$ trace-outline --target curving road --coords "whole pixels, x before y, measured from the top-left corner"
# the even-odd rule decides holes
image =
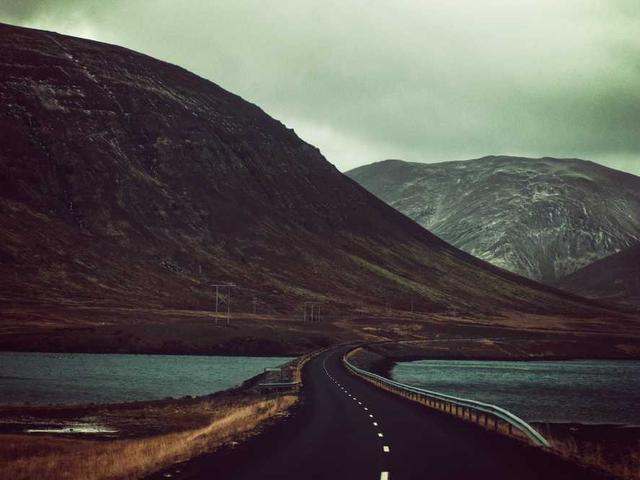
[[[348,373],[340,361],[343,350],[332,350],[315,358],[307,364],[303,372],[305,385],[304,400],[291,417],[269,428],[264,432],[234,449],[201,457],[161,473],[156,478],[174,478],[184,480],[221,478],[228,479],[365,479],[370,480],[431,479],[467,479],[516,480],[537,479],[588,480],[605,478],[544,452],[482,429],[442,413],[429,410],[379,389]]]

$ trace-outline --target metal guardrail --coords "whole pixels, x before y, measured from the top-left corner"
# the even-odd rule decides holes
[[[349,362],[348,358],[349,352],[343,356],[343,361],[347,368],[357,375],[364,377],[373,383],[386,388],[405,397],[431,407],[471,421],[490,429],[489,419],[493,419],[493,429],[498,432],[501,420],[506,427],[509,434],[513,434],[514,428],[522,433],[535,444],[547,448],[551,447],[549,442],[538,432],[526,422],[510,412],[500,407],[493,405],[469,399],[460,398],[403,384],[359,368]],[[472,417],[475,412],[475,421]]]
[[[278,390],[283,391],[292,390],[296,390],[302,387],[301,372],[302,368],[306,362],[315,356],[326,350],[326,348],[321,348],[321,349],[308,353],[289,362],[283,366],[276,368],[265,368],[265,373],[280,371],[280,381],[259,383],[255,386],[262,391],[274,391]],[[284,370],[289,370],[290,381],[284,381]]]
[[[300,382],[296,381],[292,382],[280,382],[262,383],[258,384],[257,387],[262,388],[292,388],[296,387],[300,385]]]

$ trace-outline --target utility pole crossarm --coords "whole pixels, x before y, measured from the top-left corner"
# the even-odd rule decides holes
[[[221,307],[226,305],[226,313],[224,310],[225,315],[226,325],[230,325],[231,299],[232,298],[231,294],[232,288],[236,288],[235,284],[228,283],[226,284],[214,284],[210,286],[215,287],[216,300],[215,307],[215,320],[216,326],[218,323],[218,317],[221,312]]]

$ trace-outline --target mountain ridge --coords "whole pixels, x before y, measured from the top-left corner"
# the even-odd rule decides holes
[[[579,159],[532,158],[501,156],[487,156],[479,159],[428,164],[395,160],[378,162],[351,170],[347,174],[384,200],[452,244],[487,261],[530,278],[552,284],[556,278],[633,244],[640,236],[640,177]]]
[[[299,139],[295,133],[257,107],[188,71],[124,48],[52,33],[0,24],[0,48],[5,52],[0,67],[0,127],[8,139],[0,145],[0,313],[5,320],[0,347],[37,350],[78,349],[89,343],[98,350],[161,352],[290,352],[352,338],[384,338],[433,331],[423,323],[441,315],[493,318],[502,323],[517,322],[523,315],[548,316],[538,322],[552,328],[578,321],[582,328],[602,329],[600,320],[620,316],[606,306],[515,275],[459,251],[384,203],[333,167],[316,148]],[[244,319],[242,329],[211,322],[215,298],[213,284],[234,283],[233,316]],[[321,303],[327,324],[300,323],[304,301]],[[403,320],[390,332],[375,323],[344,323],[342,318],[374,318],[392,313]]]

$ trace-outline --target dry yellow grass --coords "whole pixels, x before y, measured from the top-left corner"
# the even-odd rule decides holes
[[[101,440],[79,440],[46,436],[4,435],[2,439],[3,445],[0,449],[1,479],[22,480],[105,480],[138,478],[170,464],[186,460],[200,454],[245,437],[265,420],[289,409],[298,400],[296,395],[286,395],[273,398],[257,398],[236,406],[230,405],[222,409],[207,423],[197,428],[148,437],[107,441]]]
[[[547,438],[551,443],[555,452],[560,455],[578,463],[599,469],[622,479],[629,480],[636,480],[640,479],[640,444],[635,446],[630,445],[628,451],[621,455],[615,455],[607,454],[603,446],[596,443],[588,442],[578,442],[572,438],[557,438],[547,434]]]

